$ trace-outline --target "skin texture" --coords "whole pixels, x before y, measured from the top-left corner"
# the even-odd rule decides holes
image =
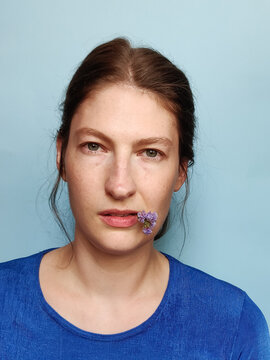
[[[71,253],[70,245],[50,252],[43,257],[40,269],[40,281],[43,293],[47,301],[64,317],[77,326],[89,331],[104,333],[113,333],[126,330],[137,325],[148,318],[155,310],[162,298],[167,286],[169,275],[168,260],[153,247],[153,239],[167,216],[173,192],[179,190],[185,180],[184,171],[180,171],[178,150],[179,138],[175,117],[156,100],[153,94],[145,92],[129,85],[120,84],[103,87],[81,103],[72,120],[69,139],[64,160],[63,180],[67,182],[71,207],[75,220],[75,236],[73,244],[73,259],[69,261]],[[125,209],[155,211],[158,215],[157,223],[151,235],[145,235],[142,231],[142,224],[138,222],[130,228],[110,227],[100,219],[99,212],[107,209]],[[59,169],[62,141],[57,139],[57,165]],[[163,138],[156,142],[141,143],[144,138]],[[86,129],[93,129],[101,134],[86,133]]]
[[[91,99],[84,101],[77,111],[72,121],[69,140],[65,157],[65,179],[68,183],[71,205],[76,221],[76,235],[80,237],[87,237],[93,245],[108,253],[119,254],[125,253],[149,241],[149,237],[144,236],[141,232],[141,227],[139,223],[134,229],[117,229],[106,226],[99,219],[97,213],[103,210],[112,208],[156,211],[159,217],[156,228],[156,232],[162,224],[168,212],[173,191],[177,191],[182,184],[182,176],[179,177],[178,136],[176,129],[176,121],[172,115],[147,94],[135,88],[127,86],[111,86],[99,92]],[[169,149],[162,144],[148,144],[147,149],[156,148],[165,154],[152,158],[145,153],[141,153],[146,147],[136,147],[132,145],[137,141],[148,137],[165,137],[172,141],[172,145]],[[83,128],[91,128],[99,131],[111,139],[111,145],[98,137],[92,135],[76,136],[76,132]],[[96,151],[90,151],[87,146],[80,146],[84,143],[92,141],[101,145],[98,149],[96,145],[91,145]]]

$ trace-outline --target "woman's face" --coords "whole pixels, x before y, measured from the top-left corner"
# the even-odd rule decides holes
[[[108,85],[92,95],[81,103],[72,119],[69,138],[64,160],[65,170],[63,176],[68,185],[71,208],[75,218],[75,241],[82,239],[86,240],[93,246],[108,253],[126,253],[146,244],[150,244],[165,220],[168,213],[171,199],[173,192],[179,190],[185,179],[184,173],[180,171],[178,150],[179,146],[179,137],[175,117],[156,101],[153,95],[127,85]],[[143,210],[158,213],[158,219],[151,235],[147,235],[142,232],[142,224],[137,221],[136,213]],[[59,168],[61,140],[57,140],[57,160]],[[117,214],[117,210],[127,210],[134,215],[128,216]]]

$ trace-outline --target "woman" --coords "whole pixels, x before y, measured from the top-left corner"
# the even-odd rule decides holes
[[[81,64],[70,82],[63,105],[62,123],[57,135],[57,166],[59,175],[51,195],[51,204],[61,224],[55,201],[60,180],[67,183],[71,208],[75,219],[74,240],[64,247],[46,250],[28,257],[2,263],[0,268],[1,284],[0,296],[1,302],[0,359],[243,359],[270,359],[269,350],[270,346],[268,328],[263,314],[243,290],[186,265],[171,256],[154,249],[153,241],[164,233],[172,195],[185,183],[188,190],[188,167],[193,164],[194,108],[192,93],[185,75],[168,60],[156,51],[145,48],[132,48],[126,39],[117,38],[94,49]]]

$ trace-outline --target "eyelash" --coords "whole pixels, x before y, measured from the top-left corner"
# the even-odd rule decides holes
[[[101,146],[101,145],[95,142],[88,142],[82,145],[87,148],[87,152],[90,152],[97,153],[97,150],[90,150],[88,147],[89,144],[94,144],[99,146],[100,148]]]
[[[160,159],[160,157],[164,157],[164,153],[163,153],[159,150],[152,148],[147,148],[139,152],[142,153],[143,153],[147,151],[152,151],[156,152],[157,157],[156,155],[155,157],[147,156],[147,159],[151,159],[155,161],[161,160]],[[87,153],[96,153],[99,151],[97,150],[89,150],[88,146],[89,144],[93,144],[98,145],[99,148],[98,149],[103,147],[101,145],[95,142],[89,142],[82,144],[83,149],[85,146]]]

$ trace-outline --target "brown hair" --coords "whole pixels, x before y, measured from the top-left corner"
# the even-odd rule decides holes
[[[56,203],[58,189],[64,169],[64,158],[69,136],[71,121],[78,107],[90,93],[98,87],[110,83],[114,84],[121,83],[130,84],[138,88],[151,92],[170,111],[175,115],[178,120],[179,138],[179,151],[180,167],[184,162],[188,162],[188,167],[194,164],[194,152],[193,148],[195,124],[194,106],[193,95],[188,80],[183,72],[165,57],[157,51],[150,48],[143,47],[133,48],[128,40],[124,38],[117,38],[97,46],[94,50],[90,52],[80,65],[71,80],[67,89],[65,99],[61,105],[62,111],[62,123],[56,135],[62,139],[60,167],[56,181],[51,192],[49,200],[50,206],[60,226],[67,236],[69,240],[71,240],[59,215]],[[156,240],[166,232],[168,223],[168,215],[161,229],[154,239]],[[184,201],[184,205],[187,199],[189,188],[189,180],[187,175],[186,182],[186,192]],[[183,217],[184,206],[181,211]]]

